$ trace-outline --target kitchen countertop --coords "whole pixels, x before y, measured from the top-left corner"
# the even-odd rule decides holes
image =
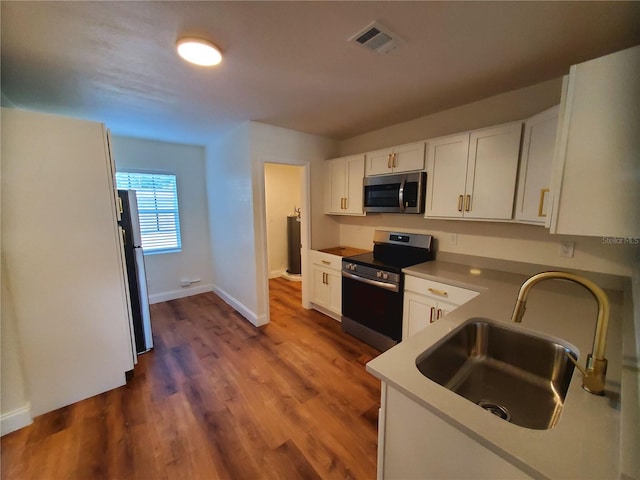
[[[608,360],[606,395],[601,397],[588,393],[581,388],[581,373],[575,369],[558,425],[548,430],[532,430],[508,423],[483,410],[473,403],[424,377],[415,366],[415,358],[470,317],[482,317],[512,325],[510,319],[520,286],[529,276],[440,261],[434,261],[403,269],[407,274],[480,292],[480,295],[368,363],[367,370],[381,380],[394,387],[427,409],[534,478],[620,478],[620,386],[621,378],[623,297],[621,292],[606,290],[611,306],[606,355]],[[517,327],[535,334],[550,335],[579,353],[579,363],[583,366],[587,354],[591,352],[597,310],[595,300],[586,289],[570,282],[551,280],[536,285],[530,292],[523,322]]]
[[[370,252],[370,250],[361,249],[353,247],[345,246],[338,246],[336,247],[332,247],[323,249],[319,249],[318,251],[342,257],[348,257],[361,254]]]

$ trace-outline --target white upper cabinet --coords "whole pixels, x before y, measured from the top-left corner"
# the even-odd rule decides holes
[[[462,206],[466,183],[469,143],[469,133],[455,135],[428,141],[427,166],[427,194],[426,217],[462,217],[463,211]]]
[[[469,158],[465,196],[464,217],[468,218],[508,220],[512,218],[522,129],[522,123],[515,123],[470,133]]]
[[[519,174],[517,198],[515,212],[515,217],[518,222],[544,225],[550,212],[550,195],[551,175],[558,120],[559,106],[555,106],[526,120],[523,140]]]
[[[500,126],[432,140],[428,141],[427,170],[428,184],[426,218],[461,218],[499,220],[508,220],[512,218],[522,125],[520,122]]]
[[[370,176],[424,170],[425,143],[423,141],[374,151],[366,154],[366,176]]]
[[[558,133],[559,137],[554,160],[552,191],[553,195],[553,210],[550,225],[551,233],[629,238],[640,237],[640,102],[640,45],[570,67],[567,87],[563,92]]]
[[[364,215],[363,206],[363,189],[364,167],[365,159],[364,155],[360,154],[326,161],[325,213],[331,214],[350,215]]]

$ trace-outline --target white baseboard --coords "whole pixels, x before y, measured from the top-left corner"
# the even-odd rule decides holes
[[[282,270],[278,270],[276,271],[271,271],[268,276],[269,279],[272,279],[281,277],[281,276],[286,272]]]
[[[335,320],[339,322],[341,322],[341,315],[337,314],[326,308],[316,304],[312,303],[310,303],[310,308],[314,309]]]
[[[31,408],[30,403],[26,403],[25,406],[5,414],[0,415],[0,435],[4,435],[20,429],[33,423],[33,420],[31,414]]]
[[[302,275],[300,274],[291,274],[288,272],[284,272],[281,276],[281,277],[286,279],[289,281],[294,281],[301,282],[302,280]]]
[[[201,285],[189,287],[185,287],[178,290],[171,291],[155,294],[149,295],[149,303],[153,304],[185,297],[213,291],[214,289],[212,284],[205,284]]]
[[[221,298],[251,323],[255,326],[261,326],[268,323],[267,315],[265,314],[259,316],[231,295],[217,286],[213,285],[213,292],[217,294]]]

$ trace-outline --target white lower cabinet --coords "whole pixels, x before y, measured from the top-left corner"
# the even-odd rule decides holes
[[[340,321],[342,300],[341,269],[341,257],[316,251],[311,251],[311,268],[313,279],[311,294],[311,304],[318,310]]]
[[[507,478],[512,479],[531,478],[523,471],[465,434],[441,418],[391,386],[383,383],[381,391],[381,409],[379,421],[378,479],[463,479],[486,479]]]
[[[405,279],[403,313],[403,332],[402,339],[404,340],[436,321],[478,295],[478,292],[461,288],[412,276],[406,274]]]

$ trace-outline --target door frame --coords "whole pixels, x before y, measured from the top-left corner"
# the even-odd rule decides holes
[[[284,158],[260,157],[258,173],[260,181],[256,182],[258,188],[257,196],[259,205],[257,214],[256,237],[257,260],[260,265],[258,269],[260,273],[257,278],[258,300],[258,306],[263,305],[265,314],[260,324],[268,324],[270,320],[269,291],[268,245],[267,233],[265,173],[265,163],[294,166],[302,168],[301,183],[301,264],[302,288],[302,304],[303,308],[309,308],[309,286],[307,266],[311,235],[311,224],[310,217],[311,213],[310,182],[310,162],[301,163]]]

